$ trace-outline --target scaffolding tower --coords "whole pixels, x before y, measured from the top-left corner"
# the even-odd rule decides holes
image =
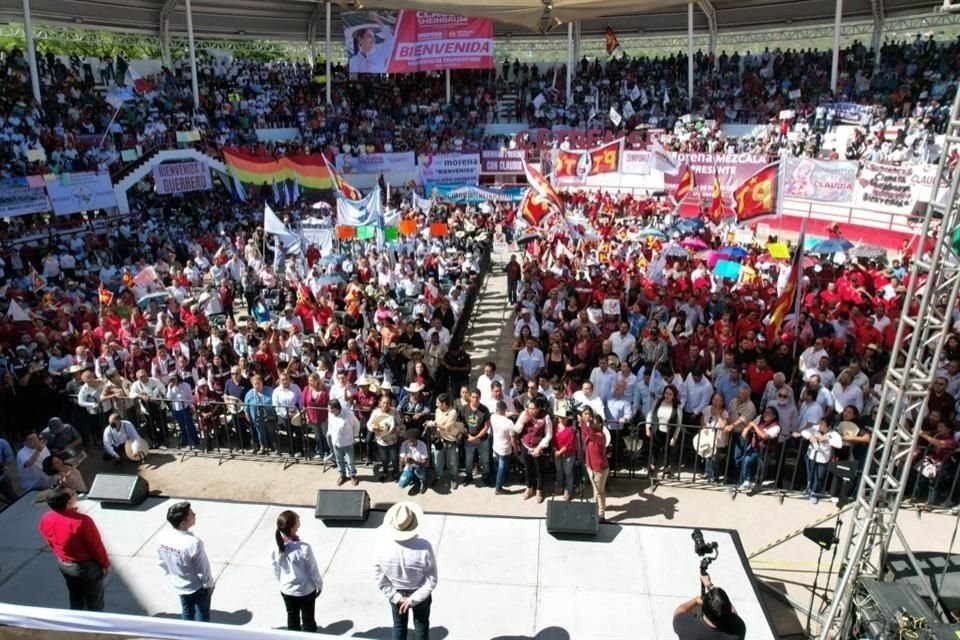
[[[960,93],[958,89],[952,108],[938,167],[939,176],[917,236],[918,246],[911,269],[891,361],[883,383],[878,411],[853,512],[852,531],[842,550],[843,564],[829,609],[822,621],[819,640],[850,638],[851,603],[860,578],[883,578],[887,554],[894,536],[899,540],[917,573],[921,573],[913,554],[897,524],[897,518],[908,480],[931,385],[936,375],[944,345],[954,321],[953,316],[960,286],[960,263],[951,246],[954,231],[960,226],[960,207],[957,200],[960,167],[950,167],[949,158],[960,151]],[[926,594],[939,616],[943,616],[939,600],[924,580]],[[960,1],[945,0],[944,11],[960,10]]]

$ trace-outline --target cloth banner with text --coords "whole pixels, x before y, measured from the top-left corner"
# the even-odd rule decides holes
[[[485,175],[506,174],[521,174],[524,172],[523,165],[523,161],[525,157],[525,151],[521,150],[501,149],[503,150],[483,150],[480,155],[481,167],[481,174]]]
[[[0,180],[0,219],[48,211],[51,207],[45,188],[45,184],[42,177],[38,180],[34,177],[29,178],[18,177]]]
[[[392,209],[384,210],[381,192],[379,187],[374,189],[361,200],[350,200],[342,196],[337,196],[337,225],[347,227],[379,226],[382,219],[382,225],[395,227],[399,224],[400,215],[398,210]]]
[[[494,65],[493,20],[483,18],[467,17],[412,10],[363,12],[362,11],[341,13],[349,73],[410,73],[452,69],[491,69]]]
[[[190,161],[188,162],[162,163],[154,166],[153,175],[156,193],[163,195],[213,189],[210,169],[206,164],[198,161]]]
[[[681,167],[689,166],[694,175],[696,187],[680,205],[679,212],[681,217],[696,217],[700,215],[702,206],[707,206],[713,201],[714,177],[719,177],[724,218],[734,215],[733,208],[733,192],[752,176],[769,164],[765,155],[751,154],[677,153],[677,160]],[[669,195],[674,196],[684,171],[681,170],[677,175],[664,174],[664,188]]]
[[[420,160],[421,182],[426,185],[447,184],[465,185],[470,184],[475,185],[479,183],[480,169],[480,155],[476,153],[442,153],[422,156]]]
[[[416,167],[415,152],[410,152],[376,153],[357,156],[351,155],[337,155],[335,164],[337,169],[345,176],[356,174],[368,174],[383,175],[388,182],[392,173],[409,173],[415,171]]]
[[[618,172],[620,168],[622,138],[593,149],[580,151],[559,150],[555,153],[553,178],[560,184],[574,182],[583,182],[587,177],[600,174]]]
[[[917,202],[927,202],[931,197],[933,188],[937,178],[937,166],[932,164],[920,165],[898,165],[864,162],[859,174],[854,194],[854,204],[865,209],[908,215],[913,212]],[[947,183],[941,181],[941,193]]]
[[[66,215],[83,211],[89,211],[104,208],[116,207],[117,203],[115,194],[109,173],[77,172],[45,177],[46,188],[54,211],[56,215]]]
[[[858,161],[822,161],[809,158],[785,157],[783,171],[784,197],[839,204],[849,204],[853,199],[858,167]]]

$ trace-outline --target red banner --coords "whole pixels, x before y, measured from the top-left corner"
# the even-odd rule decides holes
[[[621,140],[620,139],[588,151],[568,151],[562,150],[558,151],[554,169],[554,177],[561,178],[577,177],[582,179],[588,176],[619,171],[620,161]]]
[[[349,60],[348,65],[350,73],[407,73],[451,69],[488,69],[494,67],[493,22],[489,19],[463,17],[422,11],[402,10],[401,11],[349,12],[341,14]]]
[[[664,174],[664,185],[667,193],[674,195],[687,166],[693,172],[696,188],[684,201],[680,208],[680,216],[685,217],[695,217],[700,215],[703,206],[708,206],[713,202],[714,175],[719,177],[724,218],[734,215],[733,208],[733,192],[753,175],[768,164],[767,156],[754,154],[734,154],[682,153],[677,155],[677,161],[683,169],[676,175]]]

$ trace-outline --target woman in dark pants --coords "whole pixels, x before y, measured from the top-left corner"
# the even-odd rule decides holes
[[[537,502],[544,502],[544,470],[552,434],[552,424],[550,416],[546,413],[546,398],[539,397],[530,400],[525,411],[518,419],[517,425],[520,429],[520,455],[525,470],[526,490],[524,494],[524,499],[530,499],[536,490]]]
[[[271,554],[274,574],[279,583],[282,596],[287,613],[287,629],[297,631],[316,632],[315,603],[322,590],[322,580],[314,554],[309,544],[300,540],[297,535],[300,524],[299,516],[293,511],[287,510],[278,515],[275,539],[277,548]]]

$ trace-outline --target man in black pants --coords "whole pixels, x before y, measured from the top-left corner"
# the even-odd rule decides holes
[[[673,628],[679,640],[744,640],[746,633],[745,625],[733,606],[724,590],[714,586],[709,575],[705,574],[700,577],[704,590],[703,595],[687,601],[675,609],[673,619]]]
[[[69,593],[70,608],[76,610],[102,611],[104,607],[104,579],[110,570],[110,563],[97,527],[90,517],[77,511],[77,494],[70,488],[57,488],[47,500],[50,511],[43,516],[39,523],[39,531],[56,556],[59,568],[66,582]]]
[[[507,275],[508,291],[508,303],[515,304],[517,300],[517,288],[522,276],[522,267],[517,261],[516,256],[512,255],[509,262],[504,269]]]

